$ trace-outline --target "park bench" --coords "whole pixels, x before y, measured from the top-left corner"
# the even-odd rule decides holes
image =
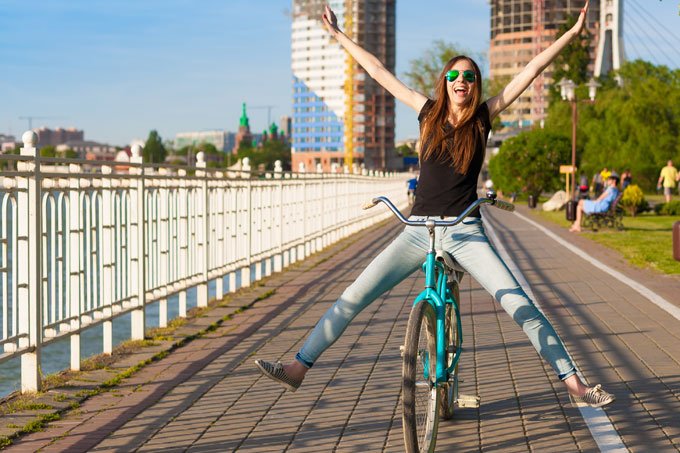
[[[593,231],[596,231],[601,228],[608,228],[620,230],[623,230],[624,226],[622,222],[623,214],[623,209],[618,205],[623,195],[622,191],[613,202],[610,207],[606,212],[598,213],[584,214],[582,220],[582,228],[589,228]]]

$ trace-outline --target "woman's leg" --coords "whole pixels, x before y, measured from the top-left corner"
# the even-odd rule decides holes
[[[373,260],[352,285],[347,288],[336,302],[331,306],[317,323],[292,363],[284,366],[285,373],[295,379],[301,379],[322,353],[339,338],[353,318],[382,294],[396,285],[417,270],[424,260],[427,247],[427,231],[423,228],[407,227],[404,231],[382,252]]]
[[[551,324],[536,307],[519,285],[505,264],[491,246],[484,232],[483,226],[479,223],[467,226],[461,223],[460,229],[453,228],[447,236],[446,249],[451,251],[460,264],[491,294],[498,300],[503,308],[522,328],[538,352],[551,366],[572,396],[575,404],[599,407],[609,404],[615,400],[615,396],[604,391],[601,386],[587,387],[581,380],[563,344]]]
[[[488,241],[481,222],[474,222],[467,225],[463,224],[448,229],[444,245],[473,278],[479,282],[501,305],[504,309],[524,331],[534,347],[551,366],[561,380],[567,380],[571,383],[576,379],[569,376],[575,376],[576,370],[563,344],[551,324],[532,302]]]
[[[579,200],[578,204],[576,208],[576,217],[574,222],[568,231],[573,232],[580,232],[581,230],[581,223],[582,219],[585,200]]]

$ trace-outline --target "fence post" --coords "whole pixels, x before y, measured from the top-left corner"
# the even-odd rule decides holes
[[[304,163],[300,161],[299,166],[299,172],[302,179],[301,189],[302,191],[302,199],[295,202],[302,202],[302,242],[298,247],[296,254],[296,261],[304,260],[308,255],[307,247],[308,217],[308,209],[306,193],[307,186],[306,185],[306,169]]]
[[[224,184],[224,173],[220,172],[216,172],[214,176],[219,180],[214,193],[214,199],[217,205],[212,216],[214,221],[211,226],[211,229],[214,230],[214,235],[217,245],[214,249],[213,261],[218,268],[223,266],[225,259],[225,255],[226,239],[225,235],[226,227],[226,213],[225,204],[226,184]],[[221,270],[215,279],[215,296],[217,300],[222,300],[225,293],[224,286],[224,275]]]
[[[81,166],[76,164],[69,164],[69,225],[69,288],[68,295],[69,299],[70,315],[73,318],[70,323],[70,331],[79,332],[81,325],[81,307],[80,303],[81,297],[80,287],[81,257],[82,250],[81,243],[81,230],[80,189],[80,182],[77,174],[81,172]],[[70,369],[76,371],[80,370],[80,352],[81,348],[80,333],[70,334]]]
[[[338,172],[339,168],[339,164],[331,164],[331,173],[333,173],[333,224],[331,227],[331,243],[334,244],[338,239],[338,198],[340,195],[338,190],[339,178]]]
[[[27,131],[22,135],[23,146],[20,151],[21,156],[32,156],[34,161],[18,162],[18,171],[29,172],[27,176],[18,178],[19,190],[18,197],[17,235],[18,239],[15,259],[19,260],[26,259],[27,264],[18,266],[17,300],[19,303],[19,331],[28,335],[19,339],[19,347],[28,349],[21,356],[21,393],[39,391],[41,387],[40,372],[40,363],[42,336],[42,252],[41,248],[42,238],[40,156],[35,146],[38,142],[38,135],[32,131]]]
[[[283,195],[282,164],[281,160],[276,160],[274,166],[274,177],[280,180],[277,184],[277,196],[275,205],[278,209],[278,221],[277,242],[278,240],[277,252],[274,258],[274,272],[282,272],[284,265],[283,252],[283,244],[284,238],[283,234],[284,228],[284,208],[283,210],[284,199]]]
[[[201,246],[203,253],[201,257],[203,269],[201,282],[197,286],[197,307],[205,307],[208,303],[208,280],[209,258],[209,248],[208,244],[209,230],[209,212],[207,175],[207,171],[202,171],[196,170],[196,177],[202,177],[201,182],[202,225],[200,225],[201,229],[202,241]],[[205,155],[202,151],[196,154],[196,168],[206,169]]]
[[[178,171],[179,180],[178,199],[178,227],[177,232],[178,236],[179,258],[179,280],[185,280],[187,276],[188,262],[188,211],[189,195],[190,191],[187,188],[188,185],[186,177],[186,172],[183,168]],[[182,289],[178,295],[178,300],[179,308],[178,317],[185,318],[187,314],[187,293],[186,289]]]
[[[144,173],[143,158],[140,145],[133,145],[131,163],[140,165],[131,168],[129,172],[137,175],[136,181],[135,196],[131,198],[132,205],[131,214],[135,216],[131,220],[132,231],[130,252],[137,254],[131,258],[131,275],[133,292],[137,295],[136,307],[131,312],[131,340],[143,340],[145,332],[146,274],[145,239],[144,229],[145,225]]]
[[[102,214],[102,246],[101,255],[103,272],[102,279],[102,292],[101,292],[104,317],[109,319],[102,323],[103,351],[104,354],[111,354],[113,349],[113,329],[111,317],[112,313],[111,304],[113,300],[114,263],[113,254],[113,220],[112,212],[113,208],[112,185],[112,179],[106,175],[110,175],[112,171],[112,167],[108,166],[102,166],[101,169],[103,179],[102,184],[102,200],[100,209]]]
[[[252,256],[252,183],[250,177],[251,166],[247,157],[243,159],[241,178],[247,178],[246,191],[244,198],[245,204],[246,219],[244,221],[246,237],[244,239],[245,244],[246,260],[245,265],[241,269],[241,276],[240,287],[250,287],[252,278],[251,274]]]

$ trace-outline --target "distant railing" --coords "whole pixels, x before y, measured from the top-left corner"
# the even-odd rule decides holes
[[[130,163],[41,158],[36,150],[37,135],[27,131],[20,156],[0,155],[0,164],[17,168],[0,173],[0,363],[21,356],[21,392],[41,389],[40,358],[42,347],[57,339],[70,337],[70,368],[80,370],[80,333],[87,328],[103,324],[103,353],[113,352],[112,319],[130,312],[132,339],[144,339],[145,305],[159,302],[159,326],[168,325],[167,299],[178,295],[180,317],[186,316],[187,291],[196,289],[198,307],[208,305],[208,283],[214,279],[217,298],[223,297],[227,278],[229,292],[237,289],[237,277],[244,287],[390,215],[385,211],[362,211],[361,204],[379,193],[406,203],[405,177],[397,174],[296,173],[217,170],[207,168],[201,152],[197,157],[196,168],[143,165],[139,147],[134,147]]]

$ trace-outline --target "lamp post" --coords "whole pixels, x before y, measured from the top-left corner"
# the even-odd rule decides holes
[[[575,220],[575,215],[576,193],[575,189],[576,157],[577,125],[578,121],[577,100],[575,91],[577,86],[572,80],[562,78],[558,84],[560,87],[560,94],[563,100],[569,101],[571,105],[572,117],[572,144],[571,167],[571,185],[567,183],[567,188],[570,193],[570,199],[567,204],[566,214],[568,220]],[[586,85],[589,90],[589,97],[588,101],[593,102],[595,99],[597,89],[600,85],[592,77]]]

